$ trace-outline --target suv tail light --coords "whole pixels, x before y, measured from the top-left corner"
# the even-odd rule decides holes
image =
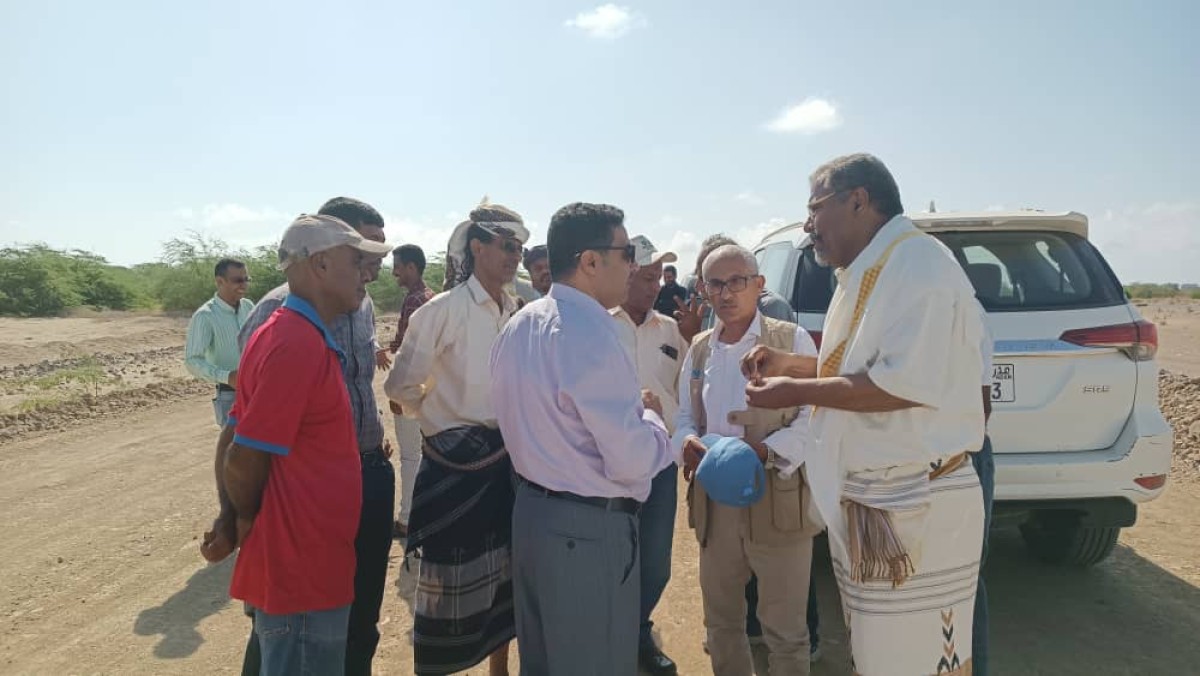
[[[822,335],[822,331],[815,330],[813,331],[809,331],[809,334],[813,341],[817,350],[819,351],[821,347]]]
[[[1137,361],[1146,361],[1155,358],[1158,346],[1158,338],[1156,325],[1143,319],[1135,323],[1114,325],[1066,331],[1060,336],[1060,340],[1082,346],[1095,347],[1111,347],[1119,349],[1131,359]]]

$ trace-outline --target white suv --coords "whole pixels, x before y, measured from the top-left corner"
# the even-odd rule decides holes
[[[1156,498],[1163,490],[1170,467],[1174,434],[1158,408],[1157,328],[1140,316],[1102,256],[1087,240],[1087,218],[1081,214],[1026,211],[1011,213],[934,213],[915,216],[917,225],[947,245],[973,283],[996,341],[992,388],[993,411],[989,426],[996,462],[995,525],[1018,525],[1031,552],[1047,562],[1091,565],[1111,554],[1121,529],[1136,523],[1137,504]],[[831,269],[818,266],[800,222],[770,233],[755,249],[767,286],[791,302],[799,321],[818,341],[835,282]]]

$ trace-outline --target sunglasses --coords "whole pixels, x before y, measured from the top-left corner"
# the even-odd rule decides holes
[[[600,246],[588,247],[574,255],[579,256],[585,251],[621,251],[623,259],[628,263],[633,263],[636,258],[637,247],[633,244],[628,244],[621,246]]]
[[[509,238],[495,240],[496,245],[507,254],[523,254],[523,249],[522,245],[518,240]]]
[[[228,282],[235,285],[239,285],[248,283],[252,281],[252,277],[246,276],[245,277],[241,277],[225,278]]]

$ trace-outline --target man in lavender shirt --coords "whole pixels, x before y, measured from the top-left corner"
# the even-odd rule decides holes
[[[511,320],[494,343],[491,355],[492,396],[499,424],[518,479],[512,538],[515,613],[523,674],[634,674],[637,670],[639,587],[637,512],[650,493],[652,478],[674,461],[658,398],[648,391],[640,391],[635,367],[607,310],[623,303],[634,265],[635,247],[629,243],[622,211],[612,206],[577,203],[561,208],[549,223],[548,246],[553,284],[547,297],[530,303]]]

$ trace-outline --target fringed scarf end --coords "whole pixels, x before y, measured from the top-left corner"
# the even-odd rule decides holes
[[[893,588],[900,587],[916,570],[909,555],[893,528],[889,515],[886,511],[870,507],[847,499],[845,505],[847,516],[851,579],[856,582],[881,581],[891,581]]]

